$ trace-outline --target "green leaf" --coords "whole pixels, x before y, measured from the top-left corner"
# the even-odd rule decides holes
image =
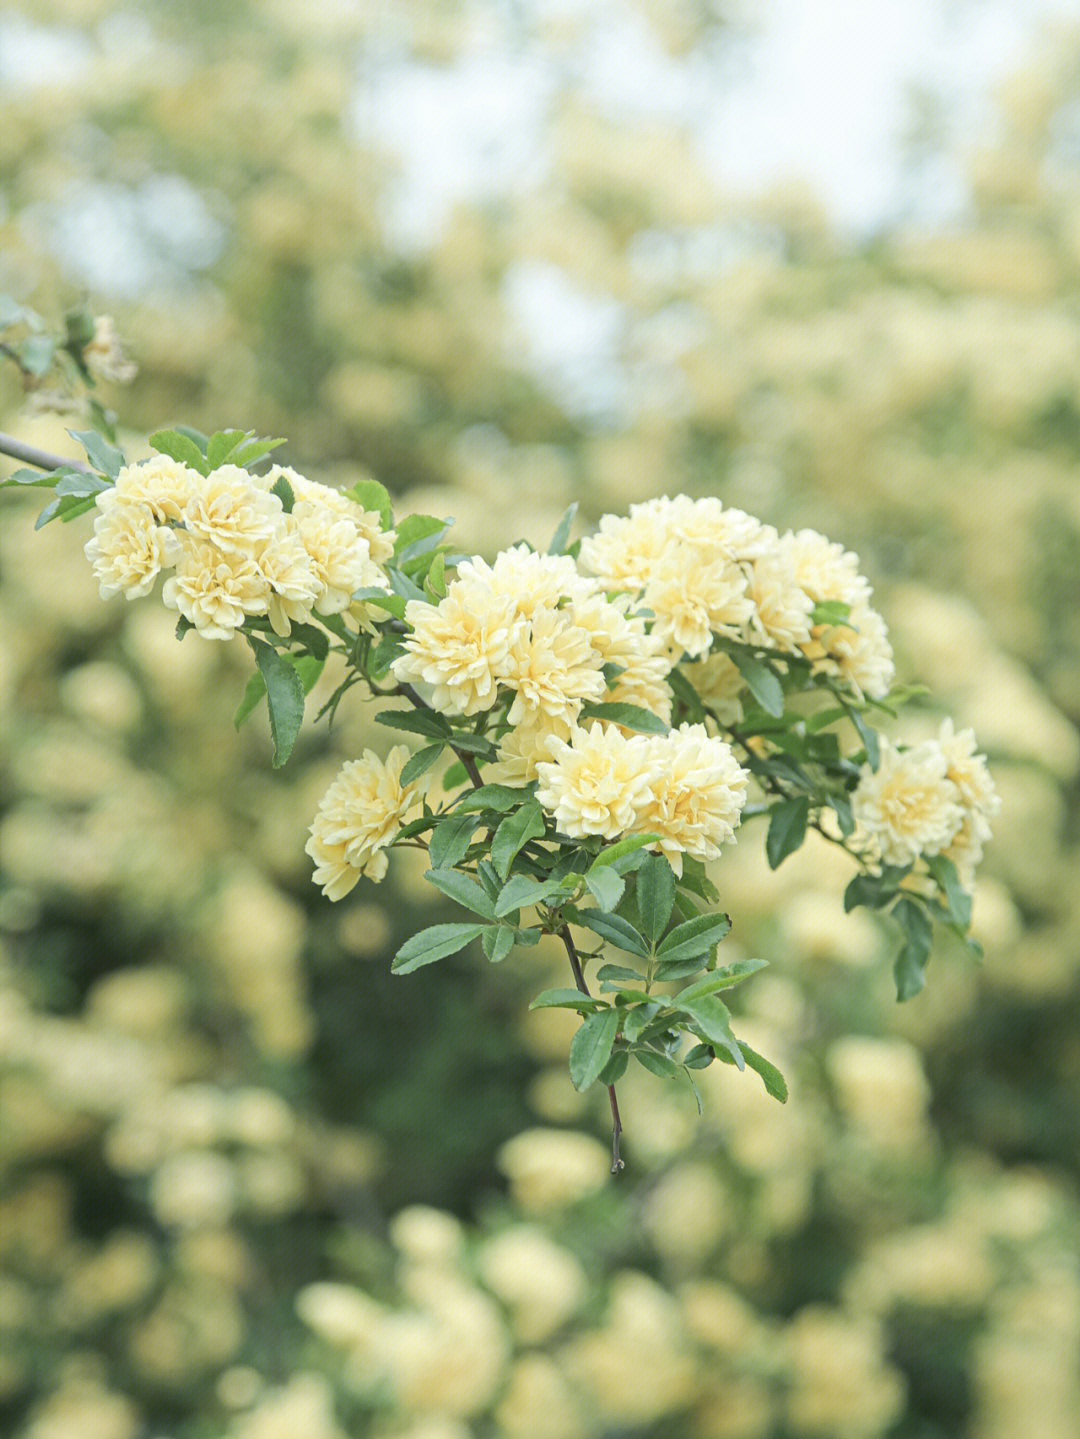
[[[284,656],[288,663],[292,664],[300,678],[306,696],[311,692],[321,675],[325,665],[325,659],[309,654],[288,654]]]
[[[821,625],[834,627],[844,625],[850,628],[855,629],[849,623],[851,612],[851,606],[844,602],[837,600],[818,601],[814,606],[811,615],[811,621],[814,626]]]
[[[515,931],[513,927],[505,925],[488,926],[481,935],[483,949],[487,958],[493,963],[500,963],[509,953],[514,946],[515,940]]]
[[[66,522],[96,508],[94,497],[82,498],[69,494],[55,496],[40,512],[35,522],[34,529],[39,529],[51,521],[58,518]]]
[[[284,513],[291,513],[295,503],[295,496],[291,485],[285,475],[280,475],[271,488],[271,492],[280,499]]]
[[[612,865],[608,864],[594,870],[590,870],[584,877],[584,882],[601,910],[611,913],[618,905],[625,890],[625,882]]]
[[[726,936],[731,927],[730,918],[725,914],[707,914],[685,921],[670,932],[659,945],[657,956],[662,965],[669,965],[705,956]]]
[[[302,682],[295,668],[269,645],[249,635],[248,641],[253,651],[266,688],[269,708],[270,726],[275,749],[273,763],[275,769],[287,763],[302,723],[304,708],[304,691]]]
[[[358,482],[350,488],[341,492],[364,510],[379,513],[381,527],[384,531],[393,528],[393,517],[391,501],[388,491],[381,483],[373,479],[366,479]]]
[[[878,770],[880,763],[880,747],[878,734],[875,729],[868,724],[864,718],[857,710],[851,709],[848,713],[862,741],[865,748],[869,765],[873,773]]]
[[[191,467],[204,476],[210,473],[210,466],[206,455],[192,438],[178,429],[155,432],[149,438],[149,443],[155,450]]]
[[[495,784],[487,784],[467,793],[458,804],[459,811],[479,810],[488,809],[505,812],[520,804],[524,796],[523,789]]]
[[[607,1063],[601,1071],[598,1077],[600,1083],[606,1086],[614,1084],[624,1075],[629,1063],[629,1053],[625,1048],[614,1049]]]
[[[445,578],[445,555],[441,550],[433,559],[425,577],[423,587],[426,595],[436,603],[447,594],[447,586]]]
[[[667,675],[667,681],[676,696],[686,706],[688,722],[699,723],[705,720],[705,709],[701,699],[694,687],[678,666]]]
[[[593,1010],[605,1007],[602,1001],[571,988],[557,988],[544,991],[531,1001],[529,1008],[534,1009],[550,1007],[563,1007],[579,1010]]]
[[[782,1103],[786,1103],[788,1096],[788,1089],[785,1079],[779,1070],[759,1053],[742,1041],[736,1041],[747,1066],[759,1074],[769,1095]]]
[[[266,693],[266,686],[260,671],[256,670],[249,678],[242,698],[233,718],[234,727],[238,730]]]
[[[122,452],[110,444],[96,431],[79,431],[69,430],[68,433],[82,445],[92,465],[98,470],[108,475],[115,481],[125,462]]]
[[[469,876],[453,869],[431,869],[424,874],[425,879],[446,896],[489,921],[494,918],[494,908],[491,900],[480,884]]]
[[[843,903],[845,912],[850,912],[857,907],[882,908],[894,898],[899,888],[900,881],[911,871],[912,865],[900,867],[885,867],[880,875],[861,873],[854,876],[845,889]]]
[[[676,1077],[680,1071],[680,1067],[667,1056],[648,1049],[634,1049],[633,1054],[638,1062],[650,1072],[659,1077],[668,1078]]]
[[[669,732],[669,727],[661,718],[645,708],[620,702],[592,702],[584,705],[580,713],[580,722],[590,719],[606,720],[643,733],[665,735]]]
[[[622,966],[611,964],[604,964],[597,970],[597,978],[603,982],[613,982],[620,981],[640,984],[643,977],[640,973]]]
[[[784,695],[780,680],[767,665],[744,650],[732,649],[730,656],[746,682],[753,696],[766,712],[778,718],[784,715]]]
[[[205,457],[208,455],[209,437],[204,433],[193,427],[181,423],[173,427],[175,432],[192,440],[198,448],[201,455]]]
[[[855,823],[851,802],[847,794],[832,794],[827,797],[827,802],[836,814],[840,830],[843,837],[848,838],[854,833]]]
[[[245,468],[249,468],[276,448],[285,443],[285,439],[280,438],[264,439],[251,438],[240,444],[230,455],[230,463]]]
[[[804,720],[805,729],[809,733],[814,734],[824,729],[829,725],[843,719],[847,712],[843,706],[833,706],[817,712]]]
[[[385,574],[392,591],[400,596],[406,601],[416,601],[431,605],[431,600],[414,581],[394,566],[388,564],[385,569]]]
[[[401,710],[379,711],[374,717],[375,722],[394,729],[417,734],[444,741],[449,738],[450,730],[448,722],[440,715],[432,711],[412,710]]]
[[[452,520],[419,514],[412,514],[403,519],[397,528],[397,537],[395,545],[394,556],[399,563],[414,557],[424,551],[416,547],[428,541],[428,548],[433,548],[452,523]]]
[[[406,600],[400,595],[383,590],[377,587],[364,587],[354,592],[351,598],[355,601],[363,601],[377,606],[389,612],[394,618],[403,619],[405,614]]]
[[[48,488],[53,488],[62,476],[69,473],[75,473],[66,467],[62,467],[52,471],[44,473],[36,469],[22,468],[14,472],[6,479],[0,482],[0,488],[16,486],[22,487],[26,486]]]
[[[661,836],[651,833],[628,836],[601,850],[591,865],[589,873],[596,873],[602,866],[615,865],[647,846],[656,844]]]
[[[46,334],[33,334],[26,337],[15,346],[18,353],[18,363],[22,369],[32,375],[39,377],[47,373],[52,364],[57,348],[56,338]]]
[[[730,1028],[730,1014],[723,1002],[714,995],[710,994],[687,1000],[681,997],[677,1002],[679,1008],[689,1014],[698,1033],[713,1046],[723,1048],[731,1055],[739,1069],[746,1067],[744,1057]]]
[[[675,876],[666,857],[662,854],[648,856],[637,871],[636,894],[638,910],[642,921],[642,932],[654,945],[658,942],[669,922],[674,904],[676,887]]]
[[[782,802],[770,808],[770,822],[766,842],[766,854],[770,868],[776,870],[782,861],[801,846],[806,836],[810,804],[808,797],[800,796]]]
[[[932,943],[932,923],[917,902],[906,896],[898,900],[890,912],[900,924],[906,935],[906,941],[895,961],[894,972],[898,1000],[902,1002],[914,997],[925,987],[926,979],[925,973]]]
[[[767,966],[767,961],[755,958],[742,961],[720,968],[707,974],[672,998],[672,1004],[677,1005],[682,1004],[684,1000],[693,1000],[701,996],[718,992],[736,985],[746,978]]]
[[[536,880],[524,875],[515,875],[503,886],[495,905],[495,916],[501,917],[527,905],[536,904],[558,895],[565,896],[568,892],[561,880]]]
[[[937,855],[927,859],[928,869],[945,895],[951,920],[962,930],[966,930],[971,921],[972,897],[961,885],[955,863],[943,855]]]
[[[434,869],[451,868],[463,858],[468,849],[472,836],[479,824],[479,818],[472,814],[454,814],[437,822],[429,841],[429,859]]]
[[[400,776],[400,784],[405,785],[417,779],[433,765],[442,753],[445,747],[444,743],[440,742],[424,747],[412,755],[402,768]]]
[[[591,930],[605,940],[625,951],[636,955],[640,958],[649,959],[650,949],[643,937],[626,919],[616,914],[609,914],[595,910],[575,910],[572,917],[574,923]]]
[[[481,934],[486,925],[474,923],[439,924],[427,928],[414,935],[401,946],[391,964],[392,972],[399,974],[407,973],[458,952]]]
[[[253,433],[235,429],[230,429],[225,431],[215,432],[208,440],[205,452],[211,471],[215,470],[227,462],[230,457],[241,443],[253,437]]]
[[[112,483],[103,479],[97,473],[72,470],[61,475],[56,483],[55,492],[57,496],[65,496],[81,498],[97,495],[113,488]]]
[[[541,808],[535,799],[529,799],[521,808],[508,814],[499,825],[491,842],[491,859],[497,872],[503,880],[507,877],[514,860],[521,849],[532,839],[542,838],[545,833],[545,821]]]
[[[579,507],[578,502],[575,501],[567,508],[558,525],[547,551],[548,555],[562,555],[565,551],[568,542],[571,527]]]
[[[444,773],[442,781],[442,789],[446,792],[453,791],[466,783],[469,777],[464,765],[461,761],[457,760],[450,765]]]
[[[612,1008],[606,1008],[589,1016],[575,1034],[571,1042],[569,1059],[571,1078],[575,1088],[579,1091],[584,1091],[596,1080],[610,1057],[618,1029],[619,1019],[618,1013]]]
[[[467,731],[453,730],[450,735],[449,742],[455,750],[491,757],[495,752],[495,746],[491,740],[483,736]]]
[[[370,669],[373,676],[379,676],[387,671],[395,658],[400,654],[404,652],[400,637],[393,633],[383,633],[371,656],[370,663]]]

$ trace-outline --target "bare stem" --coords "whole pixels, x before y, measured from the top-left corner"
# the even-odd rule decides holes
[[[623,1129],[616,1095],[615,1086],[612,1084],[607,1086],[612,1118],[612,1160],[611,1173],[617,1173],[626,1166],[620,1154],[620,1139]],[[582,994],[591,997],[585,980],[581,962],[568,926],[564,924],[558,932],[559,937],[564,943],[577,988]]]
[[[23,463],[46,471],[64,467],[90,473],[90,466],[79,460],[56,455],[26,444],[11,436],[0,432],[0,452]]]

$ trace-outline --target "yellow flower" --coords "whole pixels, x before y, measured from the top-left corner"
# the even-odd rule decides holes
[[[295,505],[290,518],[310,559],[312,568],[321,586],[321,591],[313,606],[319,614],[331,615],[340,613],[351,605],[354,592],[360,588],[385,587],[386,583],[382,570],[372,561],[368,542],[350,518],[340,517],[330,508],[303,502]]]
[[[103,599],[122,591],[129,600],[148,594],[162,569],[172,563],[175,552],[174,538],[168,529],[159,525],[149,509],[134,503],[119,503],[102,509],[95,519],[93,536],[83,550],[90,561]]]
[[[640,811],[634,827],[638,833],[655,833],[660,836],[659,848],[668,858],[675,873],[681,875],[683,854],[705,861],[717,858],[722,843],[732,840],[744,806],[749,776],[724,740],[709,736],[703,724],[684,724],[665,736],[650,736],[646,742],[652,777],[650,798]]]
[[[177,546],[176,573],[165,582],[161,596],[166,607],[180,612],[207,639],[229,639],[249,615],[266,614],[270,593],[268,583],[252,556],[236,552],[225,553],[213,544],[185,530],[172,534]]]
[[[575,624],[566,612],[538,605],[528,621],[517,626],[504,660],[497,670],[498,678],[517,692],[507,720],[514,725],[528,713],[539,710],[552,717],[572,721],[580,711],[583,701],[601,699],[607,689],[597,653],[592,646],[588,632]]]
[[[653,631],[675,654],[684,653],[692,658],[707,654],[715,633],[739,639],[754,609],[747,595],[747,578],[735,563],[722,558],[703,565],[692,547],[682,546],[668,551],[654,570],[644,591],[644,604],[654,612]]]
[[[626,737],[616,728],[593,722],[588,729],[576,729],[568,742],[554,737],[547,742],[551,760],[537,764],[538,784],[537,799],[543,807],[553,814],[561,831],[572,838],[598,834],[610,840],[633,829],[644,806],[651,800],[651,786],[657,777],[643,736]]]
[[[283,512],[279,498],[256,486],[247,471],[238,466],[225,464],[199,480],[180,513],[184,523],[191,533],[216,545],[219,550],[228,554],[249,555],[256,545],[270,539],[278,528]]]
[[[423,784],[401,785],[400,774],[411,752],[405,745],[392,747],[384,762],[372,751],[366,749],[361,759],[346,763],[321,800],[305,848],[315,863],[314,879],[331,901],[339,900],[352,889],[362,874],[376,881],[383,879],[389,864],[385,850],[394,840],[412,809],[421,803]]]
[[[596,581],[580,575],[572,556],[538,554],[523,544],[499,553],[492,567],[478,557],[464,562],[458,567],[457,576],[460,581],[480,583],[496,594],[507,595],[514,599],[519,615],[530,619],[539,608],[555,609],[563,599],[583,599],[597,591]]]
[[[876,841],[882,860],[889,865],[903,865],[913,862],[920,856],[941,853],[955,837],[965,819],[959,790],[947,775],[948,761],[940,745],[931,739],[902,752],[883,737],[879,769],[875,772],[865,765],[852,801],[854,814],[862,829]]]
[[[295,526],[288,525],[291,516],[283,516],[283,524],[274,536],[257,547],[254,554],[255,561],[268,586],[267,613],[272,627],[279,636],[289,636],[292,622],[305,623],[310,619],[312,607],[326,591]]]
[[[504,671],[511,644],[523,622],[517,615],[511,597],[495,595],[487,586],[476,582],[455,581],[437,606],[416,600],[407,603],[405,618],[413,633],[404,641],[405,653],[393,661],[392,673],[399,682],[416,682],[431,686],[429,701],[435,709],[448,715],[472,715],[491,708],[497,699],[499,677]]]
[[[683,663],[679,668],[704,703],[716,716],[719,723],[726,725],[738,723],[742,716],[740,697],[746,687],[745,680],[730,656],[725,651],[715,650],[696,661]]]
[[[142,463],[126,465],[119,470],[114,487],[97,497],[98,508],[104,510],[121,503],[138,504],[149,508],[158,522],[179,521],[196,488],[203,483],[203,478],[197,471],[166,455],[155,454]]]

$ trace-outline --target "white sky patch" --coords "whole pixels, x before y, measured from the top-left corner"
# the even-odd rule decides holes
[[[74,82],[86,73],[95,59],[96,47],[86,35],[78,30],[32,24],[19,15],[0,15],[0,83],[9,90],[30,89],[43,84],[54,85]]]

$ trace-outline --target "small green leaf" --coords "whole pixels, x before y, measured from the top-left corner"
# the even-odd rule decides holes
[[[400,595],[383,590],[377,587],[364,587],[354,592],[351,598],[355,601],[361,601],[378,606],[391,614],[394,618],[403,619],[405,614],[406,599]]]
[[[503,886],[495,905],[495,916],[502,917],[522,907],[539,903],[559,895],[566,895],[567,891],[561,880],[536,880],[524,875],[515,875]]]
[[[280,438],[264,439],[251,438],[241,443],[230,455],[230,463],[245,468],[249,468],[276,448],[285,443],[285,439]]]
[[[651,833],[627,836],[601,850],[591,865],[589,873],[594,873],[604,866],[617,864],[645,847],[656,844],[661,836]],[[620,872],[626,872],[620,868]]]
[[[66,466],[52,471],[44,473],[36,469],[26,468],[19,469],[0,483],[0,487],[24,486],[48,488],[53,488],[62,476],[68,473],[73,473]]]
[[[227,462],[239,445],[253,436],[253,432],[246,432],[235,428],[224,431],[216,432],[207,441],[205,452],[211,471],[215,470]]]
[[[92,465],[98,470],[108,475],[115,481],[125,462],[122,452],[110,444],[96,431],[78,431],[70,430],[67,432],[83,446]]]
[[[851,612],[851,606],[844,602],[837,600],[818,601],[814,606],[811,615],[811,621],[814,626],[821,625],[834,627],[844,625],[850,628],[855,629],[849,623]]]
[[[914,997],[925,987],[926,979],[925,973],[932,943],[932,923],[915,900],[905,896],[898,900],[890,912],[900,924],[906,935],[906,941],[895,961],[894,972],[898,1000],[902,1002]]]
[[[210,466],[206,455],[192,438],[178,429],[157,432],[149,436],[149,443],[155,450],[191,467],[204,476],[210,473]]]
[[[579,1091],[584,1091],[596,1080],[610,1057],[618,1029],[619,1015],[613,1008],[605,1008],[589,1016],[575,1034],[571,1042],[569,1059],[571,1078],[575,1088]]]
[[[701,699],[696,690],[679,667],[675,667],[667,676],[667,681],[676,696],[686,707],[688,721],[692,723],[704,722],[706,712]]]
[[[643,977],[640,973],[622,966],[611,964],[604,964],[597,970],[597,978],[603,982],[609,982],[620,981],[640,984]]]
[[[291,485],[285,475],[280,475],[271,488],[271,492],[280,499],[284,513],[291,513],[295,503],[295,496]]]
[[[766,712],[778,718],[784,715],[784,695],[780,680],[767,665],[744,650],[733,649],[730,656],[746,682],[753,696]]]
[[[847,712],[842,706],[833,706],[817,712],[804,720],[805,729],[809,733],[814,734],[824,729],[828,726],[844,718]]]
[[[394,555],[399,564],[425,551],[417,546],[425,546],[429,549],[435,547],[441,537],[453,522],[449,520],[421,514],[413,514],[404,518],[398,526]]]
[[[391,501],[388,491],[381,483],[373,479],[366,479],[341,492],[365,511],[378,513],[381,527],[384,531],[393,528],[393,518]]]
[[[433,559],[424,580],[423,587],[426,594],[436,603],[447,594],[447,586],[445,578],[445,555],[440,551]]]
[[[724,914],[707,914],[685,921],[670,932],[659,945],[656,958],[665,966],[706,956],[712,948],[726,936],[731,927],[730,918]]]
[[[492,901],[482,886],[469,876],[453,869],[431,869],[424,874],[425,879],[441,892],[466,908],[489,920],[495,917]]]
[[[712,994],[690,999],[679,998],[677,1006],[689,1015],[701,1037],[713,1046],[723,1048],[731,1055],[739,1069],[743,1069],[745,1065],[744,1057],[730,1028],[730,1013],[722,1001]]]
[[[520,804],[524,796],[523,789],[495,784],[487,784],[467,793],[458,804],[459,811],[479,810],[488,809],[504,812]]]
[[[271,732],[275,750],[273,764],[276,769],[286,763],[291,753],[302,723],[304,708],[304,691],[302,682],[294,666],[264,642],[249,635],[248,641],[252,648],[267,691]]]
[[[578,502],[573,502],[564,513],[555,532],[547,551],[548,555],[562,555],[565,551],[568,542],[571,527],[579,507]]]
[[[417,734],[444,741],[449,738],[450,728],[446,720],[434,711],[410,710],[381,711],[374,715],[375,722],[394,729]]]
[[[468,849],[472,836],[479,824],[479,818],[472,814],[454,814],[437,822],[429,841],[429,859],[434,869],[451,868],[463,858]]]
[[[869,765],[872,771],[876,772],[880,765],[880,747],[878,734],[875,729],[868,724],[864,718],[857,710],[851,709],[848,713],[862,741],[865,748]]]
[[[786,1103],[788,1096],[788,1087],[782,1074],[775,1066],[743,1041],[738,1041],[738,1045],[747,1066],[759,1074],[769,1095],[782,1103]]]
[[[619,702],[595,702],[584,705],[580,713],[580,723],[590,719],[599,719],[608,721],[639,732],[658,735],[667,735],[670,727],[658,716],[648,709],[630,704]]]
[[[624,1048],[613,1049],[612,1054],[598,1076],[599,1082],[605,1086],[615,1084],[624,1075],[629,1063],[629,1052]]]
[[[233,717],[234,727],[238,730],[266,693],[266,686],[260,671],[256,670],[249,678],[241,701]]]
[[[514,946],[515,940],[515,931],[513,927],[505,925],[488,926],[481,935],[483,949],[487,958],[493,963],[500,963],[509,953]]]
[[[704,995],[718,992],[736,985],[746,978],[767,966],[767,961],[755,958],[737,962],[710,972],[672,998],[673,1005],[681,1005],[685,999],[691,1001]]]
[[[445,747],[443,741],[423,748],[412,755],[402,768],[400,776],[400,783],[405,786],[417,779],[431,767],[438,759]]]
[[[648,1049],[634,1049],[633,1054],[638,1062],[650,1072],[659,1077],[668,1078],[676,1077],[680,1071],[680,1067],[667,1056]]]
[[[414,935],[401,946],[391,964],[392,972],[400,974],[409,972],[458,952],[478,936],[486,927],[480,923],[435,924]]]
[[[532,839],[542,838],[545,833],[545,821],[541,808],[535,799],[529,799],[521,808],[508,814],[499,825],[491,842],[491,859],[498,874],[505,880],[518,853]]]
[[[113,488],[112,483],[103,479],[97,473],[71,470],[59,476],[55,489],[56,496],[81,498],[97,495]]]
[[[800,796],[780,802],[771,808],[769,828],[766,841],[766,854],[770,868],[775,870],[782,861],[801,846],[806,836],[810,804],[807,796]]]
[[[205,457],[208,455],[209,437],[204,433],[193,427],[183,424],[179,424],[174,427],[175,432],[192,440],[198,448],[201,455]]]
[[[529,1008],[534,1009],[553,1007],[564,1007],[582,1011],[598,1009],[605,1006],[602,1001],[571,988],[557,988],[544,991],[531,1001]]]
[[[573,922],[592,931],[608,942],[629,953],[635,954],[640,958],[649,959],[650,951],[648,944],[629,921],[616,914],[608,914],[594,910],[574,911]]]
[[[450,765],[444,773],[442,781],[442,790],[448,793],[463,785],[468,781],[469,777],[464,765],[461,761],[457,760]]]
[[[675,900],[676,884],[675,876],[666,857],[662,854],[648,856],[637,871],[636,894],[638,910],[642,921],[642,932],[654,945],[659,941],[670,919]]]
[[[971,921],[972,897],[961,885],[956,867],[952,860],[943,855],[937,855],[927,859],[928,867],[932,875],[945,895],[951,919],[961,930],[966,930]]]
[[[608,864],[596,869],[591,869],[584,877],[584,882],[601,910],[610,913],[616,909],[625,891],[625,882],[612,865]]]

